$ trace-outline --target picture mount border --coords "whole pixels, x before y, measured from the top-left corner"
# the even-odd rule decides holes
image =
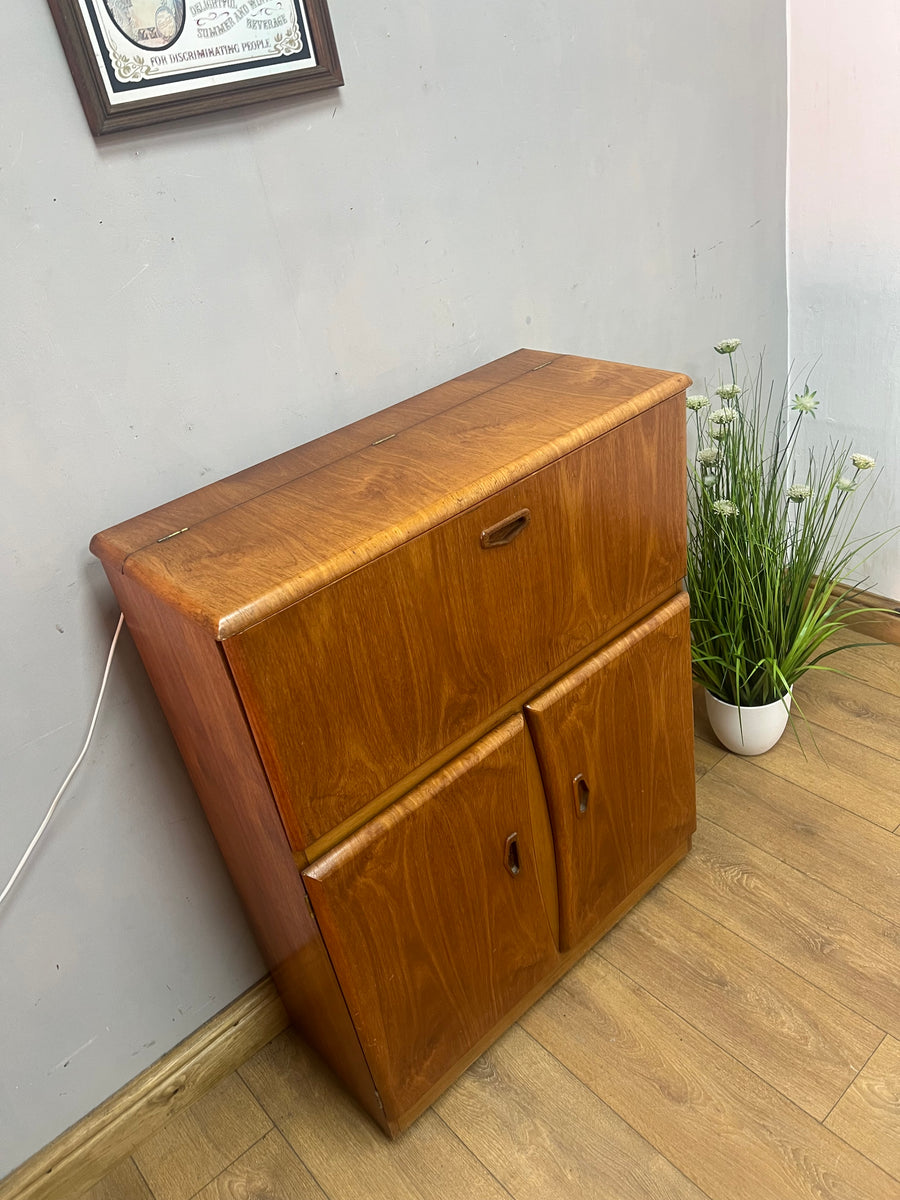
[[[316,61],[315,67],[301,67],[271,76],[253,79],[233,79],[224,71],[222,81],[199,90],[173,88],[172,93],[163,97],[137,98],[117,106],[110,102],[78,0],[48,0],[85,115],[94,136],[140,127],[339,86],[344,83],[326,0],[302,0]]]

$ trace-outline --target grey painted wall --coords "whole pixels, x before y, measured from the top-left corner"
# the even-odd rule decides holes
[[[14,4],[3,20],[8,52],[0,83],[5,120],[0,138],[0,247],[4,269],[2,449],[2,656],[0,883],[6,881],[81,743],[116,613],[102,571],[86,550],[92,532],[523,345],[697,372],[710,368],[710,343],[736,334],[785,363],[784,197],[785,27],[783,0],[588,3],[414,0],[401,6],[330,0],[347,86],[331,94],[94,141],[89,134],[46,6]],[[124,641],[94,747],[32,862],[0,914],[0,1175],[15,1166],[232,1000],[264,970],[134,650]]]

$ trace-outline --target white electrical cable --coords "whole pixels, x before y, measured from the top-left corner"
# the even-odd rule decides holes
[[[120,614],[117,626],[113,637],[93,714],[85,742],[78,756],[51,804],[41,824],[0,896],[0,905],[12,888],[45,830],[65,790],[85,756],[93,735],[117,643],[124,621],[124,614]]]

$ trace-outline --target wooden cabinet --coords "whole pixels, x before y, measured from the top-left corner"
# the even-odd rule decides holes
[[[684,375],[521,350],[383,412],[106,531],[93,539],[294,1022],[367,1109],[390,1134],[403,1128],[688,849],[694,820],[687,599],[679,590],[685,555]]]

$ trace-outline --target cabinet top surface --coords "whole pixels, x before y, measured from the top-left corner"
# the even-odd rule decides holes
[[[532,350],[521,350],[403,402],[95,535],[90,547],[109,569],[122,571],[221,639],[234,635],[679,392],[691,382],[682,374]]]

